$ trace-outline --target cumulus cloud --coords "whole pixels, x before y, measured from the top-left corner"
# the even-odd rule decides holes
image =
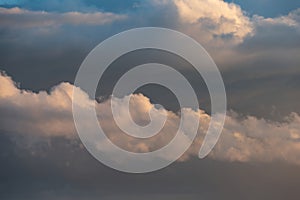
[[[261,161],[261,162],[277,160],[282,160],[287,162],[300,164],[300,158],[299,154],[300,146],[300,118],[298,114],[293,113],[286,118],[286,122],[278,123],[280,122],[271,122],[264,119],[259,119],[249,116],[243,120],[235,118],[233,113],[232,115],[227,117],[226,125],[223,131],[222,137],[211,156],[219,159],[244,162],[247,161]]]
[[[74,126],[72,121],[71,106],[71,101],[70,96],[74,88],[68,83],[63,83],[53,88],[49,95],[45,90],[38,93],[34,93],[30,91],[23,90],[19,90],[14,82],[8,77],[2,74],[0,77],[1,87],[0,85],[1,117],[0,125],[2,129],[15,132],[27,134],[39,134],[45,136],[66,136],[68,137],[74,134]]]
[[[247,36],[252,34],[253,29],[251,20],[249,18],[242,10],[239,6],[233,3],[229,3],[219,0],[206,0],[202,1],[196,0],[173,0],[174,3],[177,9],[179,15],[179,19],[183,24],[187,25],[188,33],[190,33],[194,36],[193,32],[195,32],[199,35],[207,35],[206,40],[209,39],[209,40],[218,38],[229,39],[234,39],[231,41],[240,42]]]
[[[55,87],[48,93],[44,91],[37,93],[19,89],[16,83],[9,77],[3,73],[0,77],[0,109],[1,113],[0,122],[1,129],[14,133],[19,133],[25,136],[53,137],[76,138],[76,133],[72,116],[72,95],[73,89],[79,89],[68,83],[62,83]],[[220,139],[210,156],[215,159],[244,162],[251,161],[267,162],[277,160],[284,161],[300,165],[300,116],[294,113],[287,117],[285,122],[273,122],[249,116],[242,119],[235,112],[230,112],[228,116]],[[123,99],[113,98],[112,101],[106,101],[102,103],[96,103],[88,97],[86,93],[81,91],[82,96],[81,98],[83,105],[92,105],[96,104],[96,108],[99,122],[110,140],[122,148],[134,152],[146,152],[153,151],[162,147],[168,143],[174,136],[177,131],[180,120],[179,114],[166,110],[156,109],[147,97],[140,94],[128,96],[123,98],[130,98],[130,110],[133,120],[138,124],[147,124],[149,121],[149,112],[152,108],[157,116],[167,114],[168,118],[164,126],[156,136],[146,139],[137,139],[129,136],[123,133],[114,121],[110,110],[112,102],[120,106],[119,110],[124,110],[122,103]],[[197,156],[201,144],[210,120],[210,116],[201,110],[195,111],[189,109],[185,109],[181,112],[186,112],[188,117],[199,117],[200,123],[198,131],[198,135],[190,149],[181,157],[180,161],[184,161],[188,159],[192,156]],[[185,126],[184,130],[188,136],[190,129]],[[168,155],[162,155],[164,159],[168,159]],[[124,124],[126,127],[127,119],[124,119]]]
[[[1,20],[0,22],[0,26],[14,28],[23,28],[44,27],[59,26],[68,24],[71,25],[102,25],[114,22],[115,21],[122,20],[126,19],[126,15],[116,14],[108,12],[94,12],[90,13],[72,12],[59,13],[42,11],[33,11],[22,9],[17,7],[11,8],[0,8],[0,16]]]

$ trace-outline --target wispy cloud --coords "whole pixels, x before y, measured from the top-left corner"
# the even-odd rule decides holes
[[[54,26],[69,25],[102,25],[114,22],[115,21],[127,19],[126,15],[117,14],[106,12],[94,12],[90,13],[72,12],[60,13],[40,11],[32,11],[23,9],[16,7],[12,8],[0,8],[0,19],[1,17],[0,26],[15,28],[22,28],[45,27]]]

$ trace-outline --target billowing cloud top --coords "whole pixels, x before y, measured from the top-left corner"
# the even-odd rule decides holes
[[[76,133],[72,116],[72,95],[73,89],[81,90],[68,83],[62,83],[55,87],[48,93],[44,91],[37,93],[18,89],[17,84],[13,82],[11,78],[7,76],[3,73],[0,77],[1,86],[0,89],[0,110],[2,114],[0,120],[0,125],[5,131],[18,133],[30,138],[31,136],[46,137],[62,137],[72,139],[76,138]],[[227,117],[224,129],[220,140],[210,156],[216,159],[245,162],[250,161],[254,161],[265,162],[277,160],[285,161],[296,164],[300,164],[300,116],[294,113],[289,116],[286,121],[281,123],[268,121],[249,116],[241,120],[236,113],[231,112]],[[165,125],[158,135],[150,139],[140,140],[125,135],[116,125],[111,113],[111,100],[122,112],[124,104],[121,103],[122,99],[113,98],[102,103],[97,103],[88,98],[87,94],[82,91],[82,104],[96,104],[99,122],[111,141],[123,148],[130,151],[137,152],[148,152],[160,148],[170,141],[176,132],[180,121],[179,115],[170,111],[161,112],[160,110],[156,110],[158,116],[164,113],[168,113],[168,119]],[[139,124],[145,124],[149,120],[148,115],[150,109],[154,107],[146,97],[140,94],[123,98],[130,98],[131,110],[132,118]],[[210,121],[210,116],[201,110],[195,111],[188,109],[181,112],[186,112],[190,117],[197,116],[200,118],[200,125],[198,131],[198,136],[194,142],[193,146],[182,156],[181,161],[187,160],[190,156],[196,156]],[[122,125],[130,124],[127,119],[122,119]],[[184,129],[186,135],[190,135],[188,127]],[[168,159],[168,155],[162,155],[163,159]],[[99,148],[106,148],[101,146],[101,141],[99,141]]]
[[[238,5],[217,0],[207,0],[203,1],[191,0],[175,0],[174,2],[178,10],[180,17],[182,21],[190,24],[199,25],[198,29],[208,29],[213,35],[222,36],[230,36],[240,38],[242,39],[248,35],[252,33],[252,25],[250,19],[246,16]]]

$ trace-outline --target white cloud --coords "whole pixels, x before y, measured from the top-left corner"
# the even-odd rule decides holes
[[[0,108],[1,114],[0,121],[1,129],[10,132],[15,132],[26,135],[37,135],[41,137],[58,137],[75,138],[76,134],[72,117],[71,102],[73,87],[70,83],[62,83],[52,89],[50,93],[42,91],[38,93],[18,89],[16,85],[9,76],[2,74],[0,78],[1,85],[0,90]],[[240,119],[236,113],[231,112],[227,117],[224,129],[220,139],[210,156],[216,159],[245,162],[252,161],[267,162],[277,160],[285,161],[296,164],[300,164],[300,118],[297,114],[291,114],[283,123],[267,121],[263,119],[259,119],[250,116],[244,119]],[[97,114],[103,129],[114,143],[125,149],[136,152],[147,152],[160,148],[170,141],[176,132],[180,119],[178,115],[169,111],[162,112],[159,110],[155,110],[156,114],[160,115],[164,113],[168,113],[168,118],[165,125],[159,134],[149,139],[143,140],[138,140],[127,136],[121,132],[112,119],[110,108],[110,100],[96,105]],[[139,124],[143,124],[149,119],[148,113],[153,107],[148,98],[142,95],[132,95],[130,103],[132,117]],[[180,160],[182,161],[186,160],[191,156],[197,156],[198,151],[207,128],[210,121],[210,116],[201,110],[195,111],[189,110],[185,110],[191,117],[197,115],[200,119],[200,126],[198,130],[199,135],[192,146],[184,155]],[[86,94],[82,92],[82,101],[87,101],[91,106],[95,102],[90,100]],[[113,99],[114,102],[122,101],[122,99]],[[161,155],[167,160],[169,155]],[[188,135],[189,130],[185,129]],[[126,126],[126,119],[124,123]]]
[[[198,34],[203,34],[203,32],[210,33],[211,40],[215,36],[225,37],[228,36],[233,37],[236,41],[240,42],[247,36],[251,34],[253,29],[252,24],[248,16],[245,15],[245,14],[239,6],[233,3],[228,3],[221,0],[174,0],[174,4],[176,5],[181,21],[186,24],[194,31],[198,32]]]

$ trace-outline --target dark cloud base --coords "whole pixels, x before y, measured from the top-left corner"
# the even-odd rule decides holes
[[[59,137],[55,138],[48,138],[35,143],[33,138],[26,137],[16,134],[6,133],[2,131],[0,135],[0,161],[1,167],[0,178],[0,198],[5,200],[16,199],[92,199],[102,199],[106,200],[123,199],[188,199],[195,200],[200,198],[209,199],[237,199],[280,200],[284,199],[297,200],[299,195],[300,175],[299,166],[277,163],[260,164],[256,163],[244,163],[216,161],[209,159],[199,160],[195,158],[187,162],[175,163],[165,169],[153,173],[137,175],[127,174],[110,169],[96,161],[85,149],[80,147],[80,143],[77,139],[71,140]]]

